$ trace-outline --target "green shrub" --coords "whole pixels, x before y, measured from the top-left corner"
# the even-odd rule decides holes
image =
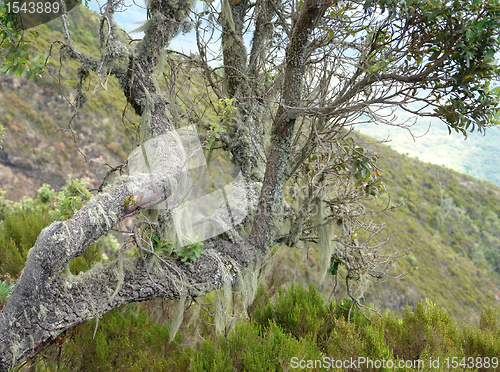
[[[395,357],[406,360],[416,360],[420,358],[425,349],[431,350],[433,355],[440,355],[455,351],[459,336],[456,324],[448,313],[443,308],[437,307],[429,301],[426,305],[420,302],[416,306],[414,311],[407,305],[402,319],[398,319],[392,312],[382,318],[382,324],[385,330],[385,336],[387,343],[393,352]]]
[[[28,210],[23,207],[13,210],[7,212],[4,219],[0,224],[0,274],[8,274],[13,278],[17,278],[20,274],[25,263],[29,249],[33,247],[40,232],[51,223],[49,212],[47,207],[39,206]]]
[[[91,194],[86,187],[86,183],[84,180],[74,179],[69,175],[68,176],[66,185],[62,187],[60,192],[56,196],[54,205],[55,209],[51,213],[51,218],[57,221],[63,221],[69,219],[91,199]]]
[[[498,314],[498,310],[491,306],[482,311],[479,329],[467,325],[462,332],[462,346],[465,358],[483,358],[481,359],[496,357],[500,359],[500,334],[497,321]],[[494,370],[491,368],[479,368],[478,371],[489,371]]]
[[[189,349],[183,350],[174,343],[169,343],[169,336],[167,328],[161,324],[157,324],[147,317],[146,311],[136,305],[130,305],[110,311],[101,318],[97,327],[95,320],[82,324],[67,332],[68,340],[63,349],[59,370],[64,371],[165,371],[169,370],[184,371],[188,370],[190,354]]]
[[[325,353],[336,360],[360,360],[357,358],[365,358],[373,361],[394,359],[393,355],[384,338],[384,332],[380,322],[368,325],[364,328],[360,329],[353,323],[348,323],[344,318],[334,319],[335,327],[328,339],[327,346]],[[373,370],[381,371],[386,369],[380,368],[371,368],[371,366],[364,365],[362,370],[372,371]]]
[[[267,328],[272,321],[288,333],[288,332],[298,339],[310,335],[316,336],[328,318],[328,309],[320,292],[314,286],[310,285],[308,291],[300,286],[293,285],[286,294],[280,288],[278,297],[274,304],[272,302],[262,309],[255,309],[254,319],[257,323]]]
[[[56,198],[56,193],[54,189],[49,185],[45,183],[38,189],[37,194],[37,199],[43,203],[47,203]]]
[[[248,323],[242,322],[237,325],[235,331],[229,336],[227,342],[223,336],[219,338],[217,343],[211,340],[205,341],[200,349],[194,354],[190,371],[246,371],[250,372],[273,371],[281,371],[288,370],[292,357],[308,360],[316,360],[322,357],[312,339],[314,336],[310,335],[297,339],[281,329],[273,320],[266,328],[252,321]]]
[[[480,322],[479,326],[481,331],[490,331],[494,333],[498,331],[499,330],[498,323],[498,309],[490,305],[490,306],[483,310],[481,314]]]
[[[482,358],[483,360],[487,357],[489,358],[496,357],[500,359],[500,338],[489,331],[485,332],[467,325],[463,331],[463,338],[462,347],[465,358]],[[494,369],[490,368],[491,369],[484,368],[480,368],[479,371],[490,371]]]

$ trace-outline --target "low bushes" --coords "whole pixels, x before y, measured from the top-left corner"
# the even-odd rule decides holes
[[[249,321],[237,321],[231,333],[217,336],[212,332],[193,333],[197,339],[188,346],[180,345],[186,339],[181,328],[174,343],[169,341],[166,325],[154,322],[146,313],[146,306],[130,305],[112,311],[101,318],[96,330],[96,322],[89,322],[67,332],[58,370],[127,371],[254,371],[285,371],[298,370],[327,371],[334,361],[351,361],[342,368],[333,370],[356,371],[417,371],[419,367],[424,370],[449,371],[452,361],[458,365],[453,371],[498,371],[500,362],[491,358],[500,358],[500,333],[497,321],[497,311],[491,307],[483,312],[480,327],[460,327],[445,310],[429,302],[417,304],[414,310],[407,306],[401,318],[390,312],[382,316],[374,315],[369,321],[357,308],[352,308],[349,321],[350,301],[326,303],[320,293],[313,286],[308,289],[293,285],[286,293],[280,290],[275,302],[254,310]],[[439,357],[439,368],[429,366],[430,360],[436,361]],[[489,358],[489,368],[484,367],[485,358]],[[360,358],[373,364],[359,364]],[[395,368],[388,368],[389,359],[394,363]],[[470,357],[474,358],[474,368],[469,368],[472,364]],[[384,366],[375,362],[385,360]],[[397,368],[399,362],[403,368]]]

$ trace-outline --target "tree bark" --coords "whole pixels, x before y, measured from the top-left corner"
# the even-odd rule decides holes
[[[292,37],[286,51],[286,64],[284,80],[282,88],[282,100],[273,121],[270,151],[267,161],[265,175],[254,225],[249,239],[259,250],[264,251],[272,238],[273,217],[277,213],[276,209],[283,199],[283,189],[285,172],[290,154],[290,146],[296,119],[296,115],[287,113],[288,108],[298,106],[300,103],[305,69],[306,55],[308,40],[319,19],[331,4],[331,0],[324,1],[320,0],[308,0],[304,3],[302,11],[292,31]]]

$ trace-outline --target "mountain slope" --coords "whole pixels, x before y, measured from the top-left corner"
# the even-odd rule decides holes
[[[394,244],[410,245],[412,252],[401,266],[407,270],[418,267],[406,280],[397,284],[403,292],[415,291],[448,308],[457,315],[468,316],[471,308],[477,311],[489,301],[496,302],[500,299],[499,253],[500,247],[500,188],[445,168],[428,164],[406,157],[386,148],[380,148],[380,165],[385,170],[386,184],[391,193],[399,198],[407,196],[406,204],[387,219],[393,219],[392,228],[394,232]],[[447,305],[444,301],[453,303],[453,306]]]
[[[382,213],[374,218],[379,222],[388,224],[379,239],[390,236],[389,251],[408,250],[408,255],[397,260],[392,273],[395,277],[403,272],[409,274],[401,280],[389,279],[370,288],[365,295],[365,300],[382,307],[398,310],[426,299],[446,308],[454,317],[468,321],[477,321],[481,311],[487,304],[500,304],[500,188],[490,183],[482,181],[446,168],[422,162],[417,159],[400,154],[385,145],[378,143],[366,136],[353,132],[357,145],[377,151],[379,158],[377,164],[381,169],[387,192],[369,205],[381,208],[390,200],[393,205],[403,202],[402,206],[394,210]],[[286,249],[281,252],[282,259],[289,265],[289,277],[297,281],[317,283],[328,297],[334,286],[334,278],[328,274],[323,282],[319,283],[319,271],[318,254],[298,249]],[[339,276],[339,288],[335,293],[343,297],[342,282]]]
[[[500,162],[500,154],[497,150],[500,139],[500,128],[496,127],[487,129],[485,135],[478,133],[470,133],[466,139],[461,135],[453,131],[450,135],[445,124],[435,118],[429,128],[430,123],[420,121],[410,128],[415,138],[410,134],[408,130],[393,126],[365,124],[356,127],[356,129],[380,141],[389,140],[388,145],[397,151],[437,165],[442,165],[473,177],[500,185],[500,173],[497,166]],[[403,113],[401,119],[405,117]]]
[[[32,196],[43,183],[48,183],[59,189],[64,184],[68,174],[86,179],[90,187],[97,187],[105,172],[109,168],[105,164],[115,165],[124,160],[135,145],[133,125],[126,121],[122,122],[122,114],[127,102],[116,81],[111,77],[107,83],[107,92],[101,88],[95,76],[91,77],[88,87],[88,101],[73,119],[74,109],[72,105],[74,101],[77,71],[75,64],[64,61],[60,71],[58,44],[52,45],[52,52],[48,65],[48,71],[41,77],[29,81],[15,77],[0,76],[0,121],[6,128],[3,147],[0,151],[0,188],[7,191],[6,197],[17,200],[24,195]],[[89,53],[98,49],[98,16],[81,6],[75,8],[70,14],[70,24],[75,43],[82,50]],[[57,40],[63,40],[61,19],[56,19],[40,27],[40,36],[33,45],[35,50],[48,56],[51,49],[51,43]],[[136,119],[129,113],[132,120]]]

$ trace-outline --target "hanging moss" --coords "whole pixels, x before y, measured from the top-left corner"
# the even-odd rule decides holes
[[[184,319],[185,307],[186,297],[181,297],[180,299],[176,300],[173,312],[171,319],[169,331],[169,342],[173,341]]]
[[[317,202],[317,212],[316,223],[319,225],[318,230],[318,241],[317,248],[319,252],[320,270],[320,277],[319,282],[322,283],[330,269],[331,258],[334,253],[337,249],[337,245],[334,241],[335,237],[334,229],[331,223],[325,224],[325,209],[324,204],[321,200]]]

